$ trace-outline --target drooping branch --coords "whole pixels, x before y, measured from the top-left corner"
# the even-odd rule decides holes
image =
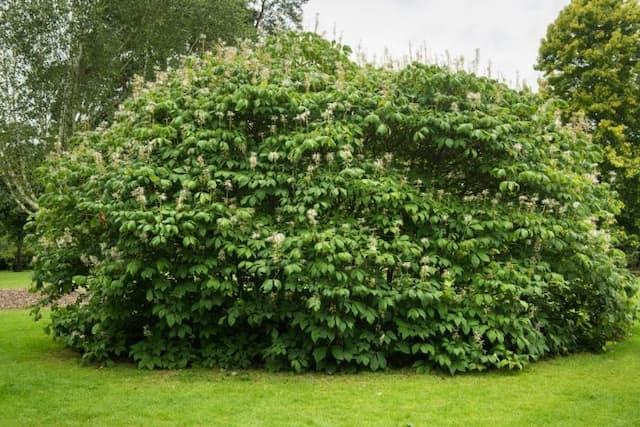
[[[6,175],[2,175],[1,178],[4,185],[8,190],[11,197],[18,207],[21,210],[29,215],[36,213],[39,207],[37,203],[32,199],[28,197],[22,197],[19,187],[15,186],[16,182],[12,180],[7,179]]]
[[[37,197],[30,183],[27,170],[29,166],[25,164],[26,159],[33,159],[32,155],[22,154],[13,151],[21,144],[28,144],[28,143],[14,140],[13,149],[9,149],[10,146],[5,145],[0,153],[0,177],[5,186],[18,207],[26,213],[31,214],[38,210]],[[17,140],[17,135],[13,137]]]

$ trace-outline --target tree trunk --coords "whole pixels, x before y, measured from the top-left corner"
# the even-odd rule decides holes
[[[24,267],[23,252],[24,240],[24,236],[20,235],[16,242],[16,251],[14,260],[13,271],[18,272],[23,271]]]

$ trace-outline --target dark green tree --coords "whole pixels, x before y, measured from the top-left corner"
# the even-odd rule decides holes
[[[629,233],[636,235],[640,232],[640,4],[634,0],[573,0],[549,27],[540,47],[537,69],[543,71],[547,84],[544,93],[549,96],[560,97],[568,102],[566,113],[583,114],[596,142],[605,148],[604,174],[615,172],[617,176],[615,187],[626,205],[618,219]]]
[[[24,259],[23,255],[24,241],[26,233],[24,229],[28,216],[20,207],[16,205],[15,198],[10,195],[5,185],[0,182],[0,237],[5,236],[15,251],[13,257],[12,267],[14,271],[22,271],[24,267]]]

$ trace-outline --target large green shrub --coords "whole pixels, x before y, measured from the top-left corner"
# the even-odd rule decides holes
[[[52,309],[52,332],[91,361],[130,356],[142,367],[226,366],[243,367],[261,363],[272,369],[318,370],[383,369],[388,366],[434,367],[452,372],[523,366],[546,355],[597,349],[625,334],[631,321],[630,298],[635,285],[607,231],[618,206],[607,185],[598,182],[596,166],[602,153],[585,135],[554,122],[554,106],[487,79],[416,64],[398,72],[356,66],[347,59],[348,50],[308,34],[289,34],[255,47],[221,48],[201,59],[187,58],[182,68],[141,87],[121,108],[111,126],[78,137],[74,151],[50,162],[45,175],[47,189],[34,225],[41,246],[34,276],[50,301],[79,287],[87,289],[82,303]]]

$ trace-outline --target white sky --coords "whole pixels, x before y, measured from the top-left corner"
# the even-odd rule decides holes
[[[360,46],[370,59],[374,56],[378,59],[382,58],[386,49],[395,60],[408,55],[410,43],[414,53],[425,45],[429,56],[443,61],[446,50],[453,57],[464,56],[467,64],[474,59],[476,47],[480,53],[480,74],[484,74],[490,60],[493,78],[500,75],[514,86],[518,75],[534,88],[539,74],[533,68],[540,42],[546,33],[547,26],[554,21],[560,11],[571,0],[310,0],[305,7],[304,28],[313,31],[318,17],[318,31],[333,40],[335,34],[346,44],[355,49]]]

